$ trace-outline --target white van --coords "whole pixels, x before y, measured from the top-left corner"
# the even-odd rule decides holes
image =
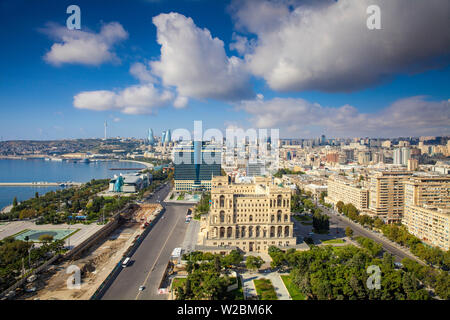
[[[123,261],[122,266],[123,268],[127,267],[127,266],[130,261],[130,257],[128,257]]]

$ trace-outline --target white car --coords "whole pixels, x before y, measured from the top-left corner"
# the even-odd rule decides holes
[[[139,287],[139,291],[143,291],[145,288],[146,287],[142,285]]]

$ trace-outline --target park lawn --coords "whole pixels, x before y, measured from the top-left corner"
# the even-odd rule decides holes
[[[253,280],[259,300],[278,300],[275,290],[270,280],[268,279],[263,278],[261,279]]]
[[[344,243],[346,242],[342,239],[332,239],[328,240],[322,241],[323,244],[339,244]]]
[[[291,281],[291,277],[288,275],[281,275],[281,277],[293,301],[294,300],[305,300],[305,297],[299,290]]]

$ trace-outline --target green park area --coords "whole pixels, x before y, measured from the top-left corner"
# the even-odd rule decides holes
[[[332,239],[328,240],[322,241],[323,244],[342,244],[346,242],[342,239]]]
[[[188,254],[183,255],[183,260],[187,260],[186,269],[189,275],[185,278],[175,278],[172,285],[172,289],[177,300],[242,300],[243,296],[242,285],[230,269],[238,267],[241,263],[243,259],[242,254],[235,250],[226,255],[214,254],[206,252],[195,251]],[[229,287],[236,284],[238,280],[238,288],[228,292]]]
[[[261,279],[253,280],[255,287],[259,300],[278,300],[275,290],[270,280],[268,279],[263,278]]]
[[[289,294],[293,300],[305,300],[305,297],[300,291],[292,282],[291,277],[288,275],[281,275],[281,279],[282,279],[289,293]]]
[[[187,278],[174,278],[172,284],[172,290],[176,292],[178,288],[183,288],[185,285]]]

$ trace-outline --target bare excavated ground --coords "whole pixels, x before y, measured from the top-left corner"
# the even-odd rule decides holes
[[[72,261],[67,261],[57,266],[50,267],[47,272],[40,274],[37,280],[27,286],[30,287],[36,287],[35,293],[27,293],[17,299],[36,300],[88,300],[120,261],[124,254],[138,236],[142,233],[141,223],[141,218],[146,219],[149,217],[152,221],[154,211],[161,206],[153,205],[143,204],[140,209],[135,212],[129,221],[122,225],[107,237],[94,246],[79,259]],[[70,289],[67,284],[67,281],[72,274],[66,273],[70,265],[75,265],[79,267],[81,271],[81,289]]]

